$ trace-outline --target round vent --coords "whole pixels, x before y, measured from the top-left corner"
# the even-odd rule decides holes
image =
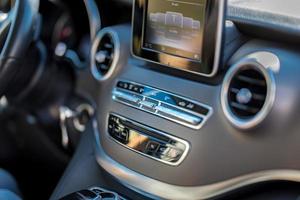
[[[92,72],[95,78],[101,81],[104,80],[108,79],[112,74],[113,73],[117,63],[119,55],[119,41],[117,33],[116,33],[112,30],[108,28],[104,29],[102,29],[97,35],[95,40],[93,44],[91,57],[92,61]]]
[[[271,109],[274,101],[275,95],[275,83],[272,70],[269,69],[253,59],[247,59],[240,62],[231,68],[228,72],[225,78],[223,85],[221,97],[223,110],[226,116],[232,124],[239,128],[246,129],[252,128],[256,126],[263,121]]]

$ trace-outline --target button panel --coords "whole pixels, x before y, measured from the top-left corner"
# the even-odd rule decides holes
[[[180,164],[186,156],[188,152],[189,148],[189,144],[183,140],[154,129],[125,118],[115,114],[110,114],[108,122],[108,132],[111,137],[120,144],[134,151],[143,155],[162,162],[171,165],[175,166]]]
[[[113,99],[116,101],[144,111],[161,117],[180,124],[194,129],[200,129],[207,120],[211,115],[213,111],[211,107],[198,102],[193,101],[186,98],[175,95],[161,90],[139,84],[126,81],[119,81],[116,87],[113,92]]]

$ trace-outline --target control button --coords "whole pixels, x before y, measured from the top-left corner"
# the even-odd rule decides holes
[[[157,106],[156,109],[159,113],[160,114],[164,116],[169,117],[171,118],[180,120],[180,121],[188,123],[192,125],[197,125],[201,123],[202,122],[202,118],[197,116],[195,116],[191,114],[185,113],[182,111],[176,110],[176,108],[172,109],[173,108],[169,108],[163,105],[159,106]]]
[[[113,126],[112,131],[113,135],[119,138],[120,136],[120,134],[123,130],[117,125],[115,126]]]
[[[159,143],[153,141],[149,141],[146,148],[147,152],[152,152],[152,153],[156,152],[160,145]]]
[[[128,90],[133,91],[133,88],[136,86],[134,84],[130,83],[129,82],[128,89]]]
[[[113,94],[114,94],[114,98],[115,98],[121,101],[124,101],[131,104],[135,106],[138,106],[140,101],[142,100],[142,97],[140,97],[136,95],[134,95],[127,93],[119,91],[114,91]]]
[[[120,88],[127,90],[129,86],[129,83],[121,81],[120,80],[117,84],[117,87]]]
[[[169,155],[167,156],[173,159],[179,158],[182,154],[182,151],[178,149],[172,148],[170,148],[167,155]]]
[[[117,119],[119,118],[112,115],[110,115],[109,120],[110,123],[117,123],[119,119]]]
[[[120,139],[124,142],[128,142],[129,138],[129,131],[126,127],[121,133],[120,131]]]
[[[155,106],[157,106],[157,104],[151,102],[145,101],[141,101],[140,104],[141,105],[144,107],[154,109]]]
[[[124,89],[125,89],[124,86],[126,83],[121,81],[120,80],[117,84],[117,87]]]
[[[159,147],[157,151],[158,154],[164,156],[168,155],[169,148],[166,146],[163,145],[159,146]]]

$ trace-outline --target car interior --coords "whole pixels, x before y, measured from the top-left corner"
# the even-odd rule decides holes
[[[190,200],[214,199],[219,200],[300,200],[300,190],[300,103],[300,2],[295,0],[90,0],[0,0],[0,200],[149,200],[153,199]]]

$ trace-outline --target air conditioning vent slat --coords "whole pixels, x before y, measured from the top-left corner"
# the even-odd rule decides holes
[[[266,85],[266,84],[265,80],[256,79],[254,78],[248,77],[245,75],[238,75],[237,78],[241,81],[243,81],[250,84],[261,86],[265,87]]]
[[[235,108],[241,110],[245,112],[247,112],[251,114],[255,114],[260,110],[257,108],[251,107],[246,105],[240,104],[236,102],[231,102],[230,105]]]

